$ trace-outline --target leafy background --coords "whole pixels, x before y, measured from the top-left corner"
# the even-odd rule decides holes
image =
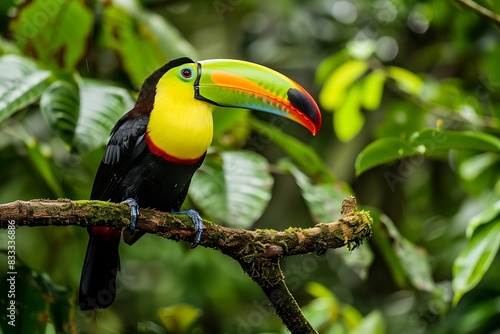
[[[267,65],[295,79],[313,93],[323,110],[324,126],[315,139],[297,125],[280,118],[242,110],[215,110],[215,140],[204,165],[194,178],[186,206],[198,209],[204,216],[226,225],[247,228],[305,227],[338,218],[342,197],[353,193],[374,218],[373,238],[356,251],[336,250],[319,257],[311,255],[285,259],[284,270],[290,289],[319,333],[499,333],[500,211],[500,124],[500,48],[498,27],[454,1],[352,0],[274,1],[230,1],[80,0],[26,1],[2,0],[0,10],[0,202],[38,198],[87,198],[112,125],[131,106],[144,78],[168,60],[183,55],[196,59],[239,58]],[[277,333],[286,332],[259,289],[233,261],[213,251],[146,236],[132,247],[121,246],[122,269],[117,300],[108,310],[85,314],[73,308],[88,236],[83,228],[17,228],[17,300],[19,311],[16,330],[25,333],[81,332],[96,333]],[[500,12],[499,4],[490,0],[477,1],[491,11]],[[6,308],[7,284],[0,285],[0,304]],[[2,311],[0,328],[7,333],[12,332]],[[7,233],[0,233],[2,249],[6,249]],[[2,274],[8,259],[2,255]]]

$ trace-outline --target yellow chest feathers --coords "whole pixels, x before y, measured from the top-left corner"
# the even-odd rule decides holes
[[[170,156],[175,160],[195,160],[201,157],[206,151],[212,142],[213,130],[212,106],[208,103],[202,101],[196,100],[192,89],[177,89],[170,87],[162,87],[162,80],[158,84],[153,108],[147,128],[147,132],[150,149],[155,145],[155,150],[160,150],[163,152],[153,152],[156,154]]]

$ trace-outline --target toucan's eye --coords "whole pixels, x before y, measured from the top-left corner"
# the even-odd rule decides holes
[[[185,79],[189,79],[191,78],[193,74],[192,75],[192,70],[189,68],[182,68],[180,72],[181,76]]]

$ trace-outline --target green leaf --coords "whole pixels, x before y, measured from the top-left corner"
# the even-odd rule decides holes
[[[349,60],[337,68],[325,81],[319,95],[319,101],[324,108],[328,110],[336,110],[344,103],[349,89],[353,83],[365,73],[368,68],[368,64],[364,61],[358,60]]]
[[[47,122],[51,127],[67,145],[71,145],[73,141],[75,130],[77,126],[80,110],[80,98],[78,85],[77,83],[64,80],[60,80],[51,84],[43,93],[40,100],[40,111]]]
[[[465,192],[473,196],[479,196],[485,193],[485,190],[491,189],[494,184],[500,180],[498,177],[498,170],[500,170],[500,154],[491,152],[478,153],[477,151],[465,150],[455,151],[448,155],[450,164],[452,165],[457,172],[460,181],[460,185]]]
[[[35,167],[36,171],[39,172],[46,183],[56,197],[60,198],[64,197],[64,193],[58,178],[55,173],[52,163],[52,159],[49,159],[49,155],[52,153],[47,153],[43,151],[38,142],[33,138],[29,140],[25,141],[25,143],[28,153],[30,159]]]
[[[356,159],[355,164],[356,175],[359,175],[365,171],[376,166],[403,158],[411,156],[419,153],[419,151],[409,143],[403,139],[389,137],[376,140],[365,147],[362,152],[360,152]]]
[[[415,245],[402,236],[391,219],[385,215],[378,213],[378,210],[370,208],[370,212],[374,217],[373,234],[374,240],[382,254],[391,268],[391,273],[398,284],[405,284],[405,279],[401,276],[404,274],[414,287],[423,291],[434,292],[438,289],[432,278],[432,273],[428,258],[425,250]]]
[[[158,309],[157,311],[158,317],[166,330],[170,333],[188,333],[198,319],[203,315],[201,310],[190,305],[182,304],[172,306]]]
[[[474,150],[483,151],[500,152],[500,139],[492,135],[486,133],[471,131],[447,131],[432,129],[425,129],[413,135],[410,139],[411,144],[415,147],[421,146],[425,146],[425,153],[429,155],[437,151],[450,150],[450,149],[465,150]]]
[[[56,197],[64,197],[64,192],[62,188],[58,177],[53,166],[52,151],[49,146],[43,146],[31,135],[24,128],[17,124],[15,124],[11,130],[12,135],[25,145],[27,155],[34,167],[35,172],[39,173],[41,177]]]
[[[42,69],[32,61],[22,57],[11,55],[7,55],[0,58],[0,123],[11,116],[17,111],[24,108],[29,105],[38,100],[42,93],[49,84],[51,79],[51,72]]]
[[[332,304],[333,305],[337,304],[338,302],[337,298],[334,295],[331,290],[330,290],[325,286],[317,282],[312,281],[307,283],[306,288],[307,293],[309,293],[312,297],[317,298],[325,298],[329,300]]]
[[[93,16],[91,10],[84,5],[84,0],[66,1],[60,1],[32,0],[22,6],[16,19],[12,21],[11,28],[16,43],[21,50],[49,64],[54,64],[66,70],[73,70],[85,52],[93,24]]]
[[[417,75],[412,72],[400,67],[393,66],[389,66],[387,69],[389,77],[393,79],[400,90],[410,95],[418,97],[421,94],[424,84],[421,78]]]
[[[331,72],[341,64],[347,61],[350,58],[345,50],[340,50],[323,60],[318,67],[316,73],[315,78],[315,83],[319,84],[323,83],[327,79]]]
[[[368,110],[375,110],[379,108],[382,98],[383,94],[384,84],[387,78],[387,73],[383,70],[377,69],[372,72],[363,80],[362,87],[361,106]]]
[[[496,201],[494,204],[487,208],[482,212],[472,218],[469,222],[467,228],[466,235],[469,240],[473,235],[473,234],[479,226],[490,223],[500,217],[500,201]]]
[[[368,243],[364,243],[357,247],[355,251],[349,251],[346,247],[338,248],[333,251],[342,261],[345,265],[353,271],[360,279],[365,280],[368,278],[369,270],[373,262],[374,258],[374,254],[371,247]]]
[[[384,318],[382,314],[379,310],[374,310],[367,315],[355,329],[349,331],[349,334],[363,334],[367,333],[376,334],[382,334],[387,333]]]
[[[189,193],[194,202],[208,215],[217,221],[225,222],[229,226],[241,228],[249,228],[262,214],[271,198],[271,190],[274,182],[269,170],[269,163],[260,155],[247,151],[238,152],[223,152],[220,157],[207,157],[204,164],[193,178]]]
[[[303,143],[295,138],[284,133],[279,129],[268,124],[260,121],[252,117],[250,120],[250,124],[254,129],[270,138],[273,142],[281,147],[295,163],[297,163],[306,173],[308,175],[318,182],[325,183],[334,182],[335,178],[322,160],[314,150],[309,146]]]
[[[98,81],[87,79],[83,79],[80,86],[80,110],[77,127],[76,127],[72,145],[78,152],[83,153],[88,152],[107,143],[110,131],[116,122],[122,115],[133,107],[134,103],[127,90],[117,87],[102,83]]]
[[[118,53],[122,59],[124,68],[135,86],[139,87],[146,77],[169,60],[183,56],[196,57],[196,51],[180,34],[176,28],[168,22],[160,15],[146,11],[140,7],[136,1],[131,0],[112,1],[104,5],[103,16],[103,29],[101,37],[104,45]]]
[[[476,230],[467,246],[459,255],[455,260],[453,266],[453,277],[452,284],[454,292],[453,305],[457,304],[465,293],[473,289],[481,280],[487,271],[498,252],[500,244],[500,220],[497,219],[477,229]]]
[[[362,323],[363,319],[363,317],[361,313],[354,307],[350,305],[343,305],[341,309],[341,314],[340,314],[342,322],[344,323],[345,327],[347,330],[351,330],[357,327]]]
[[[361,89],[360,85],[354,85],[348,92],[343,104],[334,112],[333,123],[333,127],[338,138],[343,142],[347,142],[354,138],[361,130],[364,124],[365,119],[360,109]]]
[[[82,79],[77,82],[71,79],[55,81],[43,94],[40,103],[42,114],[49,124],[61,137],[67,144],[80,153],[85,153],[106,144],[110,131],[118,119],[127,111],[131,109],[134,103],[127,90],[90,79]]]
[[[425,249],[418,247],[406,239],[401,236],[399,239],[394,241],[393,246],[406,272],[407,276],[412,283],[413,286],[419,290],[423,291],[432,292],[435,288],[435,284],[432,278],[432,272]]]
[[[461,161],[458,167],[458,171],[460,175],[464,180],[472,182],[482,175],[490,170],[495,170],[494,164],[500,161],[500,156],[497,154],[489,152],[480,154],[476,154],[472,156]]]
[[[406,273],[401,262],[393,248],[392,243],[391,235],[398,235],[399,233],[390,218],[383,214],[376,208],[370,207],[369,212],[373,219],[372,229],[373,231],[371,240],[382,256],[385,260],[386,265],[389,267],[389,271],[397,286],[402,287],[407,285]],[[396,230],[394,231],[389,231],[383,221],[389,221],[389,228]]]
[[[291,162],[284,159],[278,163],[280,168],[291,173],[294,177],[297,184],[300,188],[302,196],[306,203],[313,219],[317,223],[325,223],[337,220],[341,214],[340,210],[341,208],[340,204],[344,198],[352,193],[347,186],[341,183],[331,183],[313,184],[312,180],[303,173]],[[354,252],[349,252],[346,248],[336,249],[335,252],[349,268],[355,272],[360,278],[365,279],[368,273],[368,270],[372,263],[374,258],[371,249],[367,244],[363,244]]]
[[[355,163],[356,173],[358,175],[369,169],[379,165],[418,154],[424,154],[429,156],[438,155],[451,149],[464,150],[476,150],[483,151],[500,152],[500,139],[491,135],[484,133],[469,131],[457,132],[459,131],[447,131],[431,129],[425,129],[413,134],[408,141],[397,138],[383,138],[375,141],[365,147],[365,148],[358,156]]]
[[[321,284],[316,282],[308,282],[305,290],[315,298],[302,309],[305,316],[311,323],[313,327],[317,329],[323,333],[324,332],[331,327],[331,324],[338,324],[339,313],[341,305],[333,293],[328,288]]]
[[[340,211],[341,207],[340,205],[345,197],[351,194],[347,188],[347,187],[342,188],[341,184],[330,183],[314,184],[309,177],[302,172],[291,162],[283,159],[279,163],[280,168],[291,173],[294,177],[297,184],[300,187],[302,195],[311,213],[313,220],[317,223],[321,222],[325,223],[337,220],[341,215]]]

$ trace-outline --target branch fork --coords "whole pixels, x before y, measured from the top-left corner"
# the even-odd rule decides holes
[[[280,265],[281,257],[310,253],[324,254],[328,249],[346,246],[351,250],[359,246],[362,241],[370,237],[372,220],[368,212],[357,210],[355,197],[346,197],[342,203],[341,216],[336,222],[318,224],[311,228],[289,228],[283,231],[269,230],[260,230],[250,231],[225,227],[203,220],[204,228],[200,245],[209,248],[215,249],[236,260],[242,268],[261,288],[274,306],[276,312],[291,333],[317,333],[302,313],[297,303],[286,285]],[[60,200],[42,200],[18,201],[0,205],[0,228],[7,229],[10,220],[15,220],[17,226],[59,226],[76,225],[84,227],[93,226],[107,226],[123,230],[130,226],[130,212],[127,205],[100,201],[58,199]],[[146,233],[155,234],[170,240],[193,242],[196,234],[190,217],[186,215],[176,215],[151,209],[141,209],[141,213],[136,229]]]

